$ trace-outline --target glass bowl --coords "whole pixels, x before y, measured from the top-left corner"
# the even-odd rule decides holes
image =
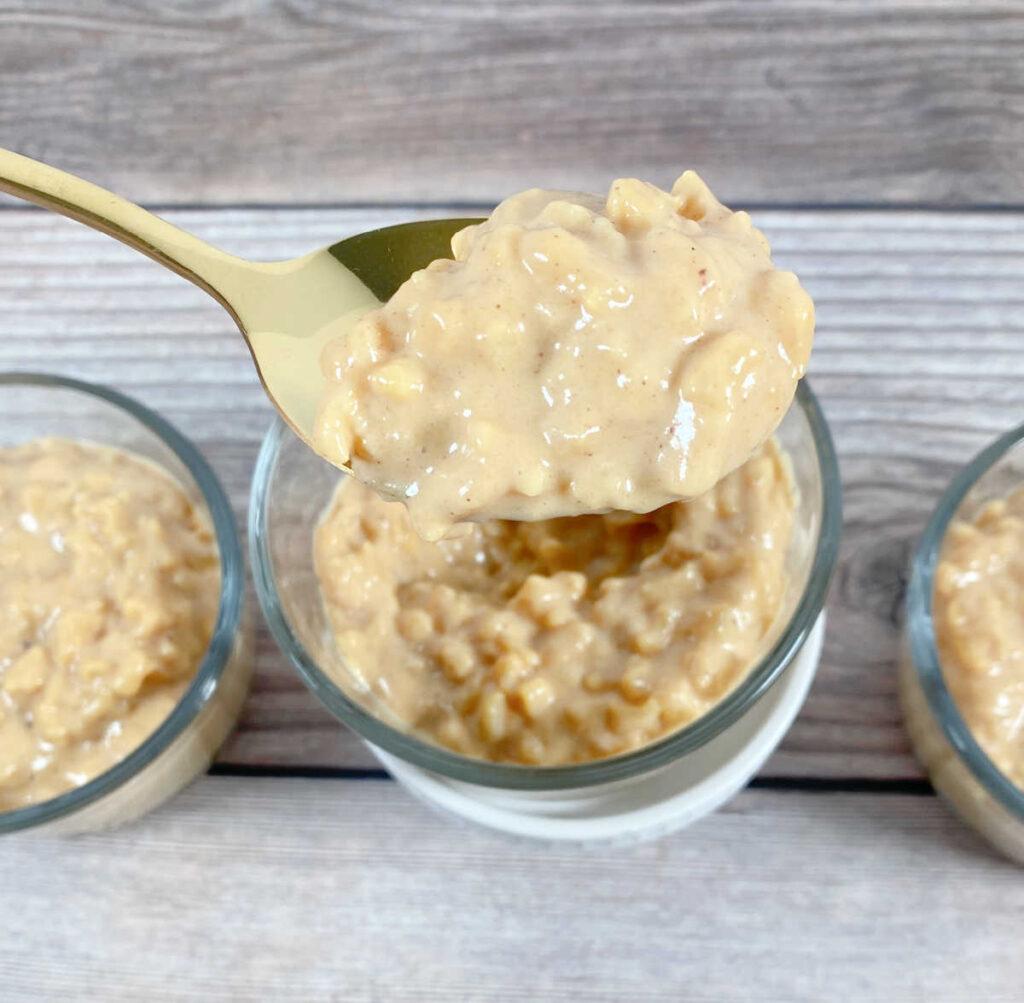
[[[900,662],[900,690],[906,726],[916,755],[926,769],[935,788],[967,823],[1010,858],[1024,865],[1024,792],[996,767],[973,736],[946,685],[937,648],[932,611],[935,570],[949,523],[956,517],[971,518],[983,504],[1024,484],[1024,424],[997,439],[980,453],[955,477],[929,520],[913,559],[906,601],[903,650]]]
[[[526,791],[570,790],[627,779],[660,768],[700,748],[727,728],[765,694],[800,649],[819,617],[836,558],[840,529],[840,483],[834,449],[825,419],[809,386],[802,381],[794,404],[776,434],[791,458],[801,497],[789,559],[792,585],[763,658],[725,698],[703,717],[655,742],[626,754],[577,765],[538,767],[494,763],[464,756],[418,738],[387,718],[385,711],[357,700],[336,682],[347,674],[328,627],[312,561],[312,534],[342,475],[317,456],[278,419],[268,431],[257,461],[250,504],[249,541],[257,594],[273,635],[309,687],[335,716],[376,747],[412,765],[454,780],[487,787]]]
[[[160,416],[114,390],[68,378],[36,374],[0,373],[0,446],[13,445],[39,436],[57,436],[121,448],[145,457],[170,472],[194,503],[207,509],[218,547],[221,567],[221,589],[218,613],[210,644],[192,682],[173,711],[142,744],[107,771],[81,785],[44,802],[0,813],[0,834],[30,829],[34,832],[69,833],[113,827],[135,819],[163,802],[205,769],[234,724],[247,691],[252,664],[244,599],[245,570],[236,524],[228,500],[214,473],[195,447]]]

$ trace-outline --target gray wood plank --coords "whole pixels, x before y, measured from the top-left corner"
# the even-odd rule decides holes
[[[807,706],[766,771],[769,775],[898,778],[919,776],[901,728],[893,681],[899,607],[910,550],[931,508],[956,468],[995,434],[1024,419],[1024,213],[822,212],[765,211],[755,215],[773,240],[778,261],[799,271],[818,304],[818,336],[811,366],[811,382],[823,400],[839,448],[845,491],[846,522],[841,564],[832,590],[824,661]],[[112,383],[161,410],[199,443],[220,473],[243,521],[253,460],[271,415],[242,344],[224,313],[198,290],[117,244],[74,224],[30,210],[0,212],[0,369],[44,369]],[[264,630],[258,644],[256,681],[239,731],[222,753],[221,762],[255,765],[365,766],[373,763],[359,741],[340,728],[306,691]],[[346,234],[416,215],[405,210],[249,210],[177,210],[170,218],[237,252],[258,257],[287,256]]]
[[[668,183],[685,167],[696,167],[722,195],[739,200],[1024,202],[1024,4],[1007,0],[860,0],[839,4],[812,0],[661,2],[654,0],[532,0],[510,3],[459,0],[254,2],[238,0],[183,5],[147,0],[11,0],[0,9],[0,134],[3,144],[91,177],[136,199],[188,202],[492,199],[529,185],[601,188],[614,175],[633,174]]]
[[[1024,972],[1018,934],[1024,918],[1024,887],[1015,868],[995,857],[934,798],[897,795],[805,794],[751,791],[697,826],[652,845],[587,849],[513,841],[433,813],[391,783],[205,778],[157,814],[124,831],[62,841],[4,841],[0,877],[8,908],[0,909],[0,942],[18,949],[0,951],[0,980],[6,1000],[252,1000],[422,1003],[587,1000],[593,1003],[695,1001],[907,1001],[1018,1000]]]

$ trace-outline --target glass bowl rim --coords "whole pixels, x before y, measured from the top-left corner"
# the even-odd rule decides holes
[[[704,745],[738,719],[768,690],[801,647],[818,619],[836,561],[841,527],[841,497],[839,472],[833,441],[821,407],[806,380],[799,381],[795,401],[802,410],[811,431],[822,487],[822,508],[814,556],[806,587],[787,626],[771,649],[737,687],[701,718],[653,743],[621,755],[580,764],[540,767],[491,762],[467,757],[423,741],[380,720],[347,696],[311,658],[293,631],[280,604],[268,548],[268,486],[282,445],[292,433],[277,417],[264,438],[254,469],[248,524],[250,556],[258,599],[274,638],[307,685],[332,714],[372,744],[416,766],[458,781],[500,789],[544,791],[574,789],[617,781],[658,768]]]
[[[911,662],[933,718],[960,760],[988,793],[1014,815],[1024,820],[1024,790],[1012,782],[991,760],[974,737],[945,682],[936,643],[932,606],[935,569],[948,526],[964,500],[980,480],[1017,446],[1024,443],[1024,423],[993,440],[956,474],[929,518],[912,559],[906,599],[906,634]]]
[[[112,767],[86,783],[45,801],[0,813],[0,834],[26,829],[69,816],[129,782],[163,753],[190,725],[213,696],[233,650],[242,619],[245,579],[244,561],[236,523],[228,498],[213,470],[194,444],[163,417],[125,394],[105,386],[68,377],[34,372],[0,372],[0,386],[20,386],[70,390],[105,402],[150,431],[179,458],[197,485],[209,512],[219,550],[221,565],[221,584],[217,618],[211,640],[192,682],[172,712],[145,741]]]

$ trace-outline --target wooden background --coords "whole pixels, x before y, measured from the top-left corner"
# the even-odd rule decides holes
[[[1024,880],[944,811],[909,753],[898,715],[893,674],[906,565],[917,534],[952,473],[988,440],[1024,415],[1024,3],[740,2],[331,3],[326,0],[198,3],[0,3],[0,144],[73,170],[141,201],[224,248],[255,257],[283,257],[390,221],[474,211],[530,183],[598,189],[625,172],[668,184],[683,167],[697,167],[726,200],[753,207],[782,264],[799,272],[818,304],[819,330],[810,372],[839,446],[846,510],[842,557],[831,594],[825,658],[804,712],[760,777],[732,806],[692,830],[644,848],[581,851],[509,841],[429,813],[385,779],[358,741],[318,707],[262,630],[253,695],[212,776],[142,823],[118,833],[64,842],[5,841],[0,847],[0,998],[454,1000],[1021,999]],[[199,443],[227,485],[243,524],[253,459],[271,414],[230,320],[199,291],[100,235],[10,201],[0,202],[0,369],[43,369],[114,384],[162,411]]]
[[[739,202],[930,203],[940,204],[1021,203],[1024,172],[1024,25],[1020,3],[862,0],[709,0],[675,3],[658,0],[347,0],[220,0],[180,3],[97,0],[7,0],[0,8],[0,135],[5,145],[100,181],[139,201],[209,204],[492,201],[518,188],[539,185],[600,189],[614,176],[633,174],[668,183],[686,166],[698,169],[720,195]]]

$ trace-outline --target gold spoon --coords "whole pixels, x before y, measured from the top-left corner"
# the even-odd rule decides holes
[[[325,379],[319,363],[324,343],[343,334],[363,313],[387,298],[414,272],[438,258],[451,257],[451,236],[476,219],[449,219],[401,224],[361,234],[297,258],[278,262],[254,262],[225,253],[134,204],[85,180],[15,153],[0,149],[0,190],[76,220],[112,236],[190,280],[213,297],[229,312],[245,339],[268,397],[295,432],[312,446],[316,410]]]

